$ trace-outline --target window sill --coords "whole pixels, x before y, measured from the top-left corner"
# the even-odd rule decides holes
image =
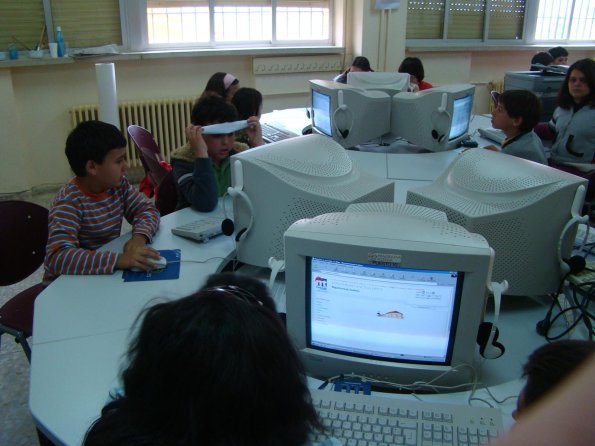
[[[122,60],[140,60],[186,58],[191,57],[236,56],[286,56],[328,54],[344,54],[344,47],[326,46],[324,47],[266,47],[192,50],[167,50],[136,52],[129,52],[75,56],[60,58],[52,58],[46,57],[39,59],[24,57],[14,60],[0,60],[0,69],[51,65],[70,64],[78,61],[91,60],[98,62],[108,62]]]

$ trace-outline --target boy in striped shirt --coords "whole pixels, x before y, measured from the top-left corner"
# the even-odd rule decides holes
[[[49,214],[49,232],[46,252],[44,282],[48,283],[61,274],[111,274],[117,269],[138,268],[144,270],[152,269],[152,260],[159,260],[159,253],[148,245],[158,228],[160,217],[156,207],[131,186],[125,176],[128,165],[126,159],[126,140],[116,126],[99,121],[88,121],[79,124],[67,138],[65,152],[75,177],[58,192]],[[100,247],[120,236],[123,217],[133,225],[131,238],[125,244],[122,253],[110,251],[97,251]]]

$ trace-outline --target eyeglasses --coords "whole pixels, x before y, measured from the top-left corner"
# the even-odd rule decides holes
[[[233,285],[223,285],[221,286],[217,286],[204,289],[202,292],[209,293],[222,293],[248,303],[260,306],[263,306],[263,302],[250,292],[240,287]]]

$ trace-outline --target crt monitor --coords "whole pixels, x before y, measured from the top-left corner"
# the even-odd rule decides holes
[[[313,132],[330,137],[342,146],[346,148],[352,147],[383,135],[390,132],[390,122],[391,104],[390,97],[386,92],[371,90],[364,90],[348,85],[331,81],[319,80],[310,80],[311,94],[311,115]]]
[[[475,86],[468,84],[438,87],[414,93],[410,92],[404,92],[393,96],[393,104],[391,118],[391,130],[393,135],[404,139],[417,146],[436,152],[454,149],[459,146],[460,142],[467,137],[473,106]]]
[[[293,223],[285,234],[286,268],[287,328],[300,352],[308,374],[322,380],[342,374],[362,375],[368,378],[411,386],[417,382],[437,379],[436,385],[456,385],[470,382],[473,373],[470,365],[477,364],[476,335],[483,316],[494,253],[484,238],[446,221],[407,215],[384,214],[375,212],[346,212],[327,214]]]
[[[494,269],[494,280],[499,281],[506,279],[509,284],[508,295],[535,296],[557,293],[560,282],[566,271],[565,263],[561,259],[570,258],[576,227],[570,224],[581,211],[587,180],[547,166],[513,156],[478,148],[467,150],[455,159],[441,175],[429,185],[409,190],[407,194],[407,203],[443,211],[451,222],[459,224],[471,232],[483,235],[496,253]]]
[[[359,170],[352,162],[344,148],[331,139],[321,135],[311,134],[261,146],[232,156],[232,186],[228,191],[233,198],[235,236],[238,241],[236,252],[238,260],[247,264],[268,268],[270,256],[280,261],[284,259],[283,236],[286,229],[297,220],[325,213],[344,211],[350,204],[368,202],[394,202],[394,182],[376,177]]]
[[[347,75],[347,84],[366,90],[375,90],[385,92],[392,96],[397,93],[407,91],[410,85],[410,76],[408,73],[388,72],[377,72],[349,72]]]

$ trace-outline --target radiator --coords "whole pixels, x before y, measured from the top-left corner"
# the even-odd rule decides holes
[[[128,141],[127,150],[127,157],[130,167],[142,167],[136,152],[135,146],[126,131],[127,127],[134,124],[145,128],[151,132],[161,150],[162,157],[169,161],[171,152],[176,148],[184,144],[185,140],[185,128],[189,124],[192,107],[197,98],[194,97],[137,101],[119,103],[119,110],[120,128]],[[79,123],[84,121],[98,119],[98,104],[73,107],[70,111],[73,129]]]

